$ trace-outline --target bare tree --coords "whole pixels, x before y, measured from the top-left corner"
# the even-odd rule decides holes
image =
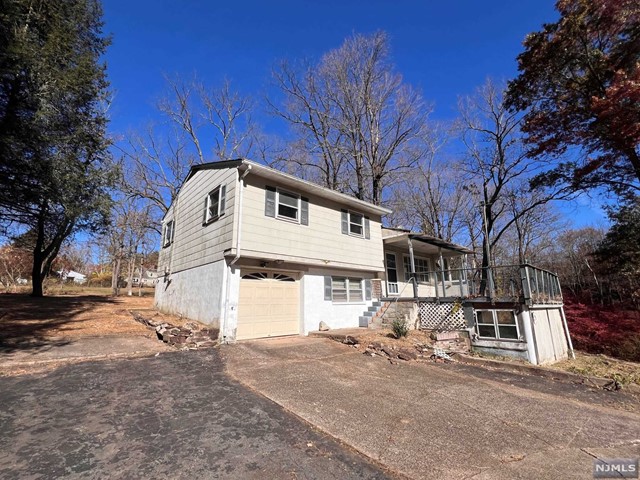
[[[272,111],[292,125],[298,141],[309,155],[291,159],[302,167],[320,170],[324,186],[354,194],[359,198],[379,204],[383,201],[383,191],[391,175],[413,167],[424,154],[422,141],[427,127],[426,120],[431,110],[416,90],[404,83],[400,74],[396,73],[390,61],[387,35],[381,31],[369,36],[355,35],[347,39],[340,47],[325,54],[317,65],[304,64],[297,68],[284,61],[274,73],[275,81],[285,96],[284,104],[280,108],[271,102]]]
[[[175,198],[182,182],[190,168],[197,163],[250,156],[253,151],[265,152],[267,147],[261,143],[267,138],[258,131],[252,117],[253,101],[233,90],[229,81],[225,81],[220,88],[209,88],[200,82],[166,77],[169,94],[158,102],[158,109],[167,120],[166,124],[147,128],[146,132],[130,134],[121,149],[123,156],[123,167],[126,185],[124,189],[128,194],[145,201],[152,207],[152,214],[155,219],[164,215]]]
[[[485,237],[483,241],[482,268],[485,276],[490,263],[491,252],[499,243],[503,235],[518,221],[538,207],[563,196],[561,191],[539,189],[532,193],[528,187],[528,182],[541,168],[540,163],[528,157],[521,133],[519,116],[506,108],[503,101],[503,86],[488,80],[473,96],[463,98],[459,101],[461,138],[466,148],[466,156],[462,164],[468,185],[468,190],[481,209],[484,217]],[[484,276],[482,288],[486,287],[486,280]],[[513,201],[514,196],[518,196],[518,201]]]
[[[460,176],[459,165],[443,158],[441,150],[448,140],[449,131],[434,126],[431,137],[425,141],[426,146],[424,158],[412,169],[402,173],[397,182],[391,186],[391,195],[388,203],[394,212],[387,218],[391,224],[419,231],[450,241],[458,241],[462,243],[470,243],[465,221],[467,213],[472,207],[472,202],[464,190],[465,186]]]

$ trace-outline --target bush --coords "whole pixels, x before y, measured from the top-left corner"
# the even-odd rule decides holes
[[[409,332],[409,326],[404,318],[395,318],[391,325],[394,336],[398,339],[402,338],[407,336]]]

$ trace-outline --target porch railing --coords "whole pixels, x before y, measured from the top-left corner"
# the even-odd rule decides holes
[[[505,265],[488,267],[466,268],[459,268],[426,272],[419,272],[418,278],[427,274],[431,282],[419,282],[420,284],[434,287],[434,297],[483,298],[519,301],[522,300],[530,304],[551,304],[562,303],[562,295],[558,276],[550,271],[539,268],[529,264],[521,265]]]

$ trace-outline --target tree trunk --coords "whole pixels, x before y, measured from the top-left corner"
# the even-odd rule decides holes
[[[133,278],[135,263],[135,256],[131,256],[129,259],[128,264],[128,268],[127,289],[127,294],[128,296],[132,296],[133,288]]]
[[[43,260],[41,253],[34,251],[32,271],[32,290],[31,297],[43,297],[43,278],[41,274],[42,270]]]

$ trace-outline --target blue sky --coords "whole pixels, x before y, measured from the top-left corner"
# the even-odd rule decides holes
[[[432,119],[448,120],[455,117],[458,96],[471,93],[489,77],[504,79],[512,78],[517,72],[516,56],[522,49],[522,42],[527,33],[540,29],[541,24],[557,20],[553,0],[483,1],[349,1],[235,1],[227,2],[184,0],[104,0],[105,31],[114,37],[106,58],[111,84],[115,97],[111,112],[111,131],[116,134],[143,127],[157,117],[154,104],[164,91],[163,74],[187,76],[195,74],[206,84],[217,85],[226,77],[231,80],[234,88],[258,98],[268,93],[271,68],[278,59],[319,58],[325,51],[338,47],[352,32],[367,33],[384,29],[390,36],[393,60],[407,82],[421,89],[425,98],[435,104]],[[597,211],[589,216],[589,200],[576,215],[587,223],[599,222]],[[269,133],[278,133],[280,125],[265,114],[257,116]]]

